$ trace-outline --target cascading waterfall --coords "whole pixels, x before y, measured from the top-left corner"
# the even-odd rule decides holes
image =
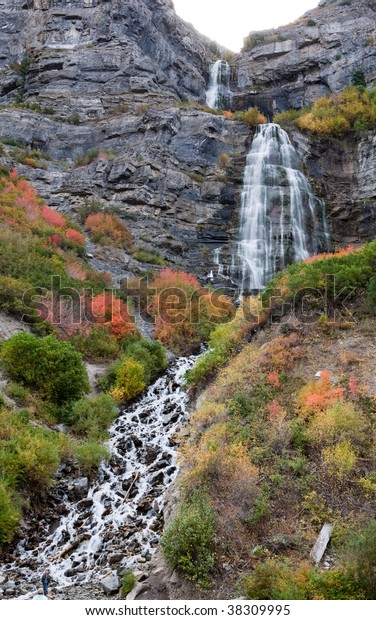
[[[294,262],[305,260],[310,256],[331,249],[324,202],[316,197],[308,180],[301,171],[301,162],[286,132],[276,124],[267,124],[258,126],[246,164],[241,202],[239,242],[237,251],[241,274],[241,288],[243,293],[261,290],[277,271]]]
[[[49,566],[53,579],[63,586],[97,580],[109,571],[108,555],[115,552],[123,558],[121,566],[136,567],[150,557],[157,546],[162,522],[162,515],[166,500],[166,490],[177,477],[176,449],[173,437],[181,424],[188,416],[187,409],[188,397],[183,388],[185,372],[195,364],[198,357],[180,358],[169,367],[164,375],[158,379],[136,403],[123,411],[111,429],[108,446],[111,456],[109,463],[103,465],[86,498],[72,502],[67,499],[63,485],[61,502],[69,507],[67,515],[63,516],[52,535],[49,523],[39,524],[46,537],[36,548],[22,540],[17,549],[18,561],[8,569],[10,574],[21,566],[31,566],[31,569],[23,569],[24,580],[33,583],[35,573],[41,571],[41,567]]]
[[[210,76],[208,89],[206,95],[206,102],[209,107],[213,109],[221,109],[226,110],[230,109],[232,101],[232,93],[230,87],[231,73],[231,69],[228,63],[223,60],[217,60],[212,66],[210,70]]]

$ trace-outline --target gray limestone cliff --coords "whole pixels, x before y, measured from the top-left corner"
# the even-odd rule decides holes
[[[203,107],[212,57],[208,40],[175,15],[172,0],[0,0],[0,138],[4,143],[3,164],[15,162],[21,174],[27,175],[51,206],[73,214],[87,200],[98,200],[117,209],[130,229],[137,247],[156,252],[171,265],[198,273],[203,278],[215,267],[214,250],[221,247],[221,262],[229,264],[237,233],[244,166],[253,133],[246,125],[208,112]],[[376,2],[368,0],[325,1],[292,25],[250,36],[246,50],[233,58],[234,108],[243,109],[255,104],[268,114],[291,107],[300,107],[322,95],[342,89],[350,81],[355,68],[362,68],[370,86],[376,78]],[[343,143],[314,141],[297,134],[293,137],[319,193],[328,201],[331,229],[335,243],[360,242],[376,237],[376,190],[374,181],[375,141],[373,135]],[[98,266],[109,266],[118,276],[151,268],[125,253],[103,251],[96,257]],[[36,149],[50,158],[35,168],[20,163],[20,149],[27,153]],[[87,165],[78,165],[78,158],[91,151],[99,154]]]
[[[251,33],[245,41],[244,49],[240,55],[238,70],[238,87],[239,91],[234,104],[239,107],[257,104],[270,115],[276,112],[290,108],[299,109],[321,97],[341,90],[350,83],[355,69],[363,69],[369,84],[374,84],[376,79],[376,2],[372,0],[322,0],[317,8],[307,12],[304,16],[292,23],[274,30]]]

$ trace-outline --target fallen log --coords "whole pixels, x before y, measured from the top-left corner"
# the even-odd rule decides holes
[[[53,556],[52,560],[62,559],[64,557],[72,551],[74,550],[83,542],[90,539],[90,535],[88,534],[84,534],[80,536],[77,539],[71,543],[60,552],[54,556]]]
[[[318,538],[315,543],[311,551],[310,556],[311,559],[314,564],[317,565],[319,564],[325,552],[330,540],[333,528],[333,524],[326,523],[322,528]]]

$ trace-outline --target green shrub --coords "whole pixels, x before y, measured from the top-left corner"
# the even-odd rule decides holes
[[[82,471],[87,474],[90,475],[94,474],[102,462],[108,458],[109,454],[107,450],[104,446],[93,441],[89,441],[79,445],[74,448],[74,455],[76,458]]]
[[[362,91],[366,88],[367,84],[364,71],[360,68],[358,68],[353,72],[352,79],[352,85],[356,87]]]
[[[1,479],[0,481],[0,547],[5,544],[11,542],[17,530],[21,514],[13,493]]]
[[[27,333],[18,333],[5,342],[1,351],[2,364],[9,377],[31,389],[36,390],[41,397],[59,405],[79,399],[89,388],[86,371],[80,354],[67,342],[59,341],[52,335],[42,339]]]
[[[0,479],[4,480],[10,485],[15,488],[19,486],[30,488],[40,493],[50,486],[60,462],[62,447],[60,436],[53,432],[31,426],[28,420],[28,415],[21,411],[14,412],[10,410],[3,409],[0,413],[0,436],[2,440],[2,448],[0,452]]]
[[[89,165],[93,162],[98,158],[100,153],[99,149],[91,149],[77,158],[74,163],[75,168]]]
[[[49,487],[53,482],[55,473],[60,463],[59,445],[55,444],[51,434],[46,436],[40,432],[32,432],[25,432],[18,437],[16,451],[18,457],[21,465],[21,475],[24,482],[30,488],[42,490]]]
[[[248,127],[253,128],[260,124],[264,124],[267,123],[267,119],[260,111],[257,107],[252,107],[245,111],[238,111],[233,114],[233,118],[247,125]]]
[[[157,378],[158,374],[166,368],[166,357],[163,345],[158,341],[146,339],[140,339],[139,341],[128,345],[125,350],[125,355],[142,364],[144,369],[144,380],[146,384],[149,384]]]
[[[143,381],[144,387],[154,381],[160,372],[164,371],[167,365],[165,350],[163,346],[159,341],[142,338],[132,335],[122,340],[120,344],[124,353],[120,360],[111,365],[104,376],[100,378],[99,383],[100,387],[104,390],[111,390],[112,388],[119,387],[117,384],[117,376],[121,366],[126,359],[130,359],[142,366],[143,370]]]
[[[39,318],[35,307],[35,303],[32,298],[36,291],[31,287],[29,283],[22,279],[17,279],[7,276],[0,276],[0,308],[4,311],[21,319],[33,326],[37,327]],[[48,326],[45,323],[45,328]]]
[[[261,494],[255,501],[251,512],[247,519],[248,524],[252,526],[258,524],[263,521],[269,516],[270,512],[269,497],[269,493],[266,491]]]
[[[360,589],[364,590],[367,599],[374,600],[376,597],[376,520],[372,519],[363,532],[359,533],[353,535],[349,542],[345,553],[345,557],[349,565],[353,568],[358,585]]]
[[[368,293],[369,304],[375,303],[372,294],[372,280],[376,267],[376,241],[367,244],[360,249],[349,248],[334,254],[324,254],[312,257],[306,261],[289,266],[286,270],[277,275],[269,284],[263,296],[263,301],[269,303],[270,298],[275,294],[277,290],[283,291],[283,296],[286,300],[293,297],[297,300],[307,293],[305,289],[309,288],[335,297],[336,292],[348,289],[349,295],[348,299],[355,298]]]
[[[74,113],[67,118],[67,122],[72,125],[79,125],[81,121],[80,122],[80,117],[78,113]]]
[[[108,435],[107,431],[117,417],[117,411],[113,400],[109,395],[102,394],[91,399],[84,398],[75,403],[69,417],[69,421],[75,434],[95,441],[107,439]]]
[[[150,252],[141,248],[137,248],[133,253],[133,258],[141,262],[149,264],[159,265],[161,266],[166,265],[166,261],[159,256],[156,251]]]
[[[123,574],[122,580],[121,593],[124,598],[132,591],[136,583],[136,578],[132,571],[128,571]]]
[[[293,569],[288,562],[271,559],[267,559],[257,566],[250,577],[244,579],[244,593],[247,599],[256,600],[312,600],[316,599],[337,600],[363,599],[363,594],[350,572],[346,568],[340,567],[323,572],[305,565]]]
[[[120,349],[119,344],[115,336],[111,334],[109,330],[106,326],[98,325],[92,325],[89,335],[80,334],[70,337],[69,341],[75,349],[81,353],[86,360],[96,362],[106,361],[115,359],[118,354]]]
[[[196,494],[181,503],[178,514],[167,528],[161,540],[162,549],[167,563],[173,569],[180,569],[188,579],[195,580],[200,587],[207,587],[209,583],[209,575],[214,566],[214,552],[215,532],[214,515],[209,496]]]
[[[243,51],[249,51],[258,45],[265,43],[266,38],[265,34],[258,32],[254,32],[249,35],[244,41]]]
[[[30,392],[23,386],[19,384],[15,383],[9,383],[6,390],[7,396],[15,401],[19,405],[26,405],[30,402],[31,396]]]

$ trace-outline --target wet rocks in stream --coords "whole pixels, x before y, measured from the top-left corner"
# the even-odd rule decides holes
[[[74,468],[62,469],[56,485],[46,503],[46,510],[24,523],[18,546],[9,556],[3,571],[5,581],[0,586],[0,597],[31,597],[35,589],[35,578],[47,565],[50,569],[52,579],[51,594],[53,598],[81,598],[81,591],[88,598],[112,597],[118,592],[120,585],[118,574],[127,569],[137,570],[140,565],[144,571],[158,545],[160,532],[163,526],[163,512],[166,488],[174,481],[177,474],[176,449],[173,439],[182,423],[187,417],[188,398],[182,386],[186,371],[193,366],[196,357],[176,359],[163,376],[158,379],[139,400],[122,412],[111,430],[108,445],[111,457],[108,463],[103,464],[97,478],[91,485],[87,478],[79,478]]]

